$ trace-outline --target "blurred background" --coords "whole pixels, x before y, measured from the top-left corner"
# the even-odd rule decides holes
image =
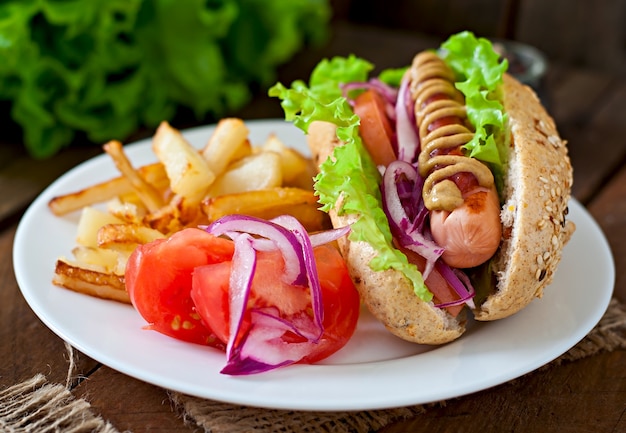
[[[441,37],[463,30],[471,30],[482,36],[512,39],[532,45],[540,49],[552,60],[624,75],[626,71],[626,1],[622,0],[403,0],[333,0],[336,18],[354,22]]]
[[[353,53],[368,58],[379,68],[407,65],[418,50],[435,47],[451,34],[468,29],[477,35],[507,41],[516,41],[539,50],[538,57],[546,61],[547,69],[556,63],[617,76],[626,76],[626,0],[343,0],[43,0],[35,1],[5,0],[0,3],[0,117],[4,131],[0,146],[22,146],[32,158],[46,159],[68,146],[100,144],[114,138],[125,142],[150,135],[160,120],[169,120],[179,128],[214,122],[219,117],[230,115],[252,118],[283,116],[279,104],[266,97],[267,88],[278,80],[287,84],[296,78],[306,78],[320,58]],[[532,83],[541,94],[541,82]],[[386,64],[391,59],[404,64]]]

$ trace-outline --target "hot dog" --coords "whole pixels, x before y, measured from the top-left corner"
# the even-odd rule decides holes
[[[417,55],[410,70],[412,97],[415,101],[415,115],[419,133],[420,149],[418,160],[419,173],[426,179],[423,194],[426,205],[430,212],[430,226],[434,241],[445,249],[441,258],[449,265],[456,268],[469,268],[477,266],[491,258],[499,246],[501,235],[501,225],[499,217],[499,201],[493,175],[487,165],[476,159],[464,155],[462,147],[470,141],[474,135],[468,122],[462,93],[454,87],[454,77],[451,70],[435,52],[426,51]]]
[[[426,344],[439,344],[454,340],[464,333],[468,311],[478,320],[493,320],[510,316],[527,306],[551,282],[564,246],[576,227],[566,217],[573,175],[565,143],[535,93],[505,72],[507,64],[493,50],[490,42],[465,31],[446,40],[439,51],[418,52],[409,68],[394,71],[396,88],[367,77],[371,64],[358,73],[359,59],[352,57],[323,61],[313,73],[309,85],[297,81],[288,89],[279,83],[270,90],[270,95],[281,97],[287,118],[307,132],[309,146],[320,169],[315,186],[324,210],[328,211],[334,226],[352,225],[350,237],[341,241],[340,248],[365,305],[392,333],[406,340]]]

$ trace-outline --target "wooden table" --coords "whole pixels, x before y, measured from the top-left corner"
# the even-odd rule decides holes
[[[626,351],[618,350],[535,372],[500,386],[448,402],[444,407],[433,407],[415,419],[397,423],[383,430],[387,433],[405,431],[528,431],[609,432],[626,431]],[[557,121],[562,136],[568,140],[575,173],[574,195],[594,216],[609,238],[617,270],[615,296],[626,301],[626,131],[626,79],[561,65],[550,65],[542,94]],[[16,228],[22,213],[39,192],[69,168],[101,152],[98,146],[71,148],[46,161],[35,161],[25,156],[17,137],[0,139],[0,182],[0,387],[4,388],[43,372],[51,382],[65,383],[68,366],[63,342],[41,323],[29,308],[19,291],[13,272],[11,255]],[[94,410],[120,430],[184,432],[193,431],[173,412],[164,390],[121,374],[81,354],[78,358],[73,393],[88,400]],[[299,55],[279,73],[281,80],[287,83],[297,77],[304,77],[322,55],[354,53],[371,58],[378,65],[400,66],[407,63],[417,50],[433,46],[437,42],[421,37],[342,25],[337,28],[335,37],[328,46]],[[237,114],[244,118],[280,117],[282,112],[276,101],[259,95],[252,104]]]

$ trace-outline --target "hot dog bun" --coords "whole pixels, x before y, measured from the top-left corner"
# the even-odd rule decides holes
[[[525,307],[536,297],[541,297],[544,289],[551,281],[561,257],[562,250],[575,229],[574,223],[565,219],[573,178],[573,174],[565,141],[560,138],[553,119],[549,115],[534,92],[509,75],[505,75],[503,86],[503,104],[508,115],[511,134],[511,143],[504,195],[506,199],[501,211],[501,218],[505,235],[496,257],[497,292],[489,297],[474,313],[477,320],[492,320],[507,317]]]
[[[524,308],[536,297],[541,297],[544,288],[551,282],[561,256],[562,249],[574,231],[574,224],[565,220],[573,176],[565,142],[559,136],[554,123],[533,91],[506,73],[502,88],[504,105],[510,124],[510,152],[504,192],[505,198],[501,213],[503,228],[503,239],[495,260],[495,272],[497,276],[497,290],[472,312],[477,320],[493,320],[506,317]],[[384,324],[390,332],[405,340],[423,344],[441,344],[457,339],[465,330],[466,315],[463,313],[455,318],[432,303],[420,300],[413,292],[412,284],[400,272],[393,270],[374,272],[368,264],[376,252],[365,242],[353,242],[345,238],[340,241],[340,248],[362,300],[373,315]],[[309,126],[308,143],[315,161],[319,165],[331,156],[334,148],[343,144],[337,139],[333,123],[315,122]],[[334,227],[346,226],[356,219],[356,215],[339,215],[331,209],[330,216]]]

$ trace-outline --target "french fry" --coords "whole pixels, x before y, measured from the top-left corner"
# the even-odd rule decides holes
[[[133,198],[126,195],[123,200],[121,195],[114,198],[107,203],[107,212],[125,222],[137,224],[141,224],[148,211],[143,207],[141,203],[137,203]]]
[[[157,230],[144,226],[136,224],[106,224],[98,229],[97,234],[97,245],[102,248],[133,249],[138,245],[147,243],[157,239],[166,238],[163,234]]]
[[[214,197],[222,195],[261,189],[265,189],[282,186],[282,175],[280,163],[280,157],[275,152],[262,152],[245,157],[229,166],[226,172],[216,179],[209,191],[207,196]]]
[[[311,159],[306,157],[296,150],[288,146],[274,134],[270,134],[261,148],[265,152],[269,151],[276,152],[280,157],[280,162],[284,186],[291,186],[308,189],[312,189],[313,183],[313,178],[316,172]]]
[[[83,207],[83,209],[78,223],[76,241],[80,245],[90,247],[98,247],[97,236],[98,230],[103,226],[109,224],[122,224],[124,221],[109,213],[90,206]]]
[[[154,211],[163,206],[163,200],[155,188],[142,177],[133,167],[123,151],[123,147],[120,141],[112,140],[102,146],[106,153],[110,155],[119,171],[127,178],[135,191],[150,211]]]
[[[100,183],[82,190],[61,196],[57,196],[51,199],[48,204],[50,210],[57,216],[61,216],[69,213],[100,202],[106,201],[132,190],[131,186],[127,179],[123,177],[118,177],[106,182]]]
[[[143,224],[162,233],[167,234],[175,232],[184,228],[184,224],[182,223],[179,215],[179,211],[175,203],[171,202],[168,205],[156,211],[145,216],[143,220]]]
[[[172,191],[194,202],[199,203],[215,179],[215,175],[202,155],[186,141],[180,132],[172,127],[166,122],[162,122],[158,128],[153,138],[152,147],[154,152],[165,167]],[[149,209],[153,211],[158,209]]]
[[[202,211],[200,203],[193,202],[181,196],[174,196],[170,202],[169,207],[175,210],[176,217],[182,227],[195,226],[206,223],[206,217]]]
[[[133,192],[133,188],[128,179],[124,176],[119,176],[104,182],[95,184],[84,189],[63,195],[54,197],[48,203],[49,209],[57,216],[61,216],[81,209],[86,206],[91,206],[95,204],[105,202],[114,198],[120,196]],[[169,185],[169,180],[161,163],[154,163],[138,168],[139,173],[144,179],[148,183],[152,185],[159,190],[165,190]]]
[[[158,231],[166,235],[169,235],[186,227],[206,224],[206,217],[203,213],[200,204],[189,200],[179,195],[175,195],[166,206],[153,213],[147,215],[143,218],[142,224]]]
[[[131,304],[130,298],[125,289],[124,278],[123,276],[116,275],[83,268],[64,260],[60,259],[56,262],[53,284],[81,293],[101,298]]]
[[[202,204],[203,209],[210,223],[224,216],[232,214],[243,214],[266,219],[270,219],[284,214],[291,215],[297,218],[309,232],[321,230],[327,226],[326,215],[318,209],[317,198],[311,190],[287,187],[279,187],[263,190],[256,190],[207,198]]]
[[[110,249],[95,247],[78,246],[72,249],[72,253],[76,262],[84,268],[100,271],[104,273],[113,273],[119,275],[124,275],[125,263],[119,263],[127,258],[126,256],[121,254],[117,251]]]
[[[216,176],[224,172],[226,168],[235,158],[242,149],[245,151],[246,145],[249,147],[249,143],[248,138],[249,130],[241,119],[235,118],[226,118],[219,121],[214,132],[201,152],[211,169]]]
[[[236,152],[232,155],[231,160],[231,164],[237,161],[254,153],[256,151],[255,150],[249,140],[246,140],[246,142],[238,148]]]

